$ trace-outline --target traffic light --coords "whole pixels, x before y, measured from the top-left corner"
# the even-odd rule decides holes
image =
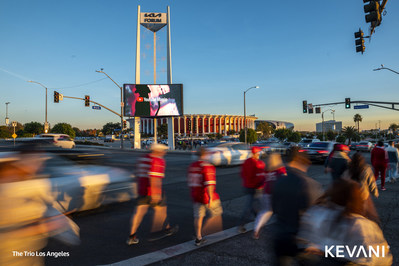
[[[372,26],[379,26],[381,22],[382,16],[381,18],[381,13],[379,1],[375,0],[363,0],[364,3],[368,3],[364,6],[364,12],[366,13],[365,18],[365,19],[367,23],[371,23]]]
[[[361,52],[363,54],[364,50],[365,52],[364,40],[363,35],[364,35],[362,30],[360,28],[359,31],[354,33],[355,37],[356,52]]]
[[[127,121],[125,120],[123,120],[123,129],[126,129],[127,127]]]
[[[307,101],[303,101],[303,113],[307,113],[308,110],[307,105]]]
[[[321,113],[321,107],[316,107],[315,112],[317,113],[315,114]]]
[[[90,105],[90,97],[91,96],[87,95],[85,97],[85,107],[89,107]]]
[[[54,103],[59,103],[59,93],[55,91],[54,92]]]
[[[350,109],[351,107],[351,102],[350,98],[345,98],[345,107],[346,109]]]

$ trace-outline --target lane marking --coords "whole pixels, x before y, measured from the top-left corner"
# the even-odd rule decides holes
[[[198,247],[194,245],[194,240],[189,241],[170,247],[165,248],[160,250],[142,255],[115,263],[104,265],[102,266],[111,266],[146,265],[158,262],[164,260],[186,253],[197,250],[201,248],[227,239],[242,234],[238,232],[238,226],[219,232],[206,236],[207,242],[202,245]],[[252,231],[254,226],[254,222],[250,222],[245,225],[248,231]]]

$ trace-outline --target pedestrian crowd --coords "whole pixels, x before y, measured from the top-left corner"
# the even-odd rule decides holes
[[[381,223],[372,198],[380,196],[376,180],[380,181],[380,191],[385,191],[385,176],[387,172],[387,181],[393,182],[397,179],[398,151],[391,142],[389,147],[385,149],[380,141],[371,152],[371,166],[367,164],[364,157],[359,152],[349,157],[349,147],[337,143],[325,163],[325,172],[331,174],[331,185],[324,191],[318,182],[307,175],[311,162],[306,154],[296,147],[292,149],[285,164],[280,155],[273,153],[266,156],[265,161],[260,158],[262,150],[257,147],[252,147],[252,154],[241,166],[241,175],[245,198],[239,221],[238,232],[244,233],[251,228],[246,228],[248,222],[254,220],[253,240],[259,239],[262,228],[266,225],[271,226],[276,265],[293,265],[297,263],[304,265],[392,265],[392,258],[388,244],[380,227]],[[201,148],[198,153],[198,159],[189,166],[187,180],[193,203],[193,221],[195,236],[194,244],[199,246],[207,241],[202,231],[205,218],[221,217],[223,211],[219,195],[216,190],[216,168],[207,161],[207,149]],[[152,153],[146,156],[139,166],[139,199],[132,221],[131,235],[128,240],[128,245],[138,243],[136,231],[143,215],[142,206],[157,208],[161,205],[166,207],[161,184],[164,174],[165,164],[157,150],[167,150],[156,143],[152,148]],[[177,226],[171,227],[166,221],[163,236],[173,235],[177,231]],[[385,256],[368,256],[370,248],[374,250],[386,250]],[[348,246],[344,251],[338,249],[341,244]],[[352,250],[361,247],[367,251],[358,252]],[[343,256],[333,256],[338,253]],[[152,180],[157,178],[159,182]]]

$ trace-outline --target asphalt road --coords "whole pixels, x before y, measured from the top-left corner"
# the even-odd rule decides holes
[[[96,210],[75,214],[72,218],[79,225],[81,234],[81,246],[70,247],[50,239],[45,251],[60,251],[69,252],[70,257],[46,257],[46,265],[101,265],[114,263],[170,247],[189,241],[193,241],[193,230],[192,205],[186,181],[187,170],[194,157],[189,153],[172,152],[165,157],[167,165],[164,186],[168,203],[168,212],[171,224],[179,224],[180,230],[176,235],[153,242],[148,242],[151,220],[151,212],[146,216],[138,232],[140,244],[132,246],[126,246],[125,241],[129,233],[130,219],[135,206],[135,200],[108,206]],[[199,249],[193,252],[178,256],[160,263],[166,265],[188,265],[209,264],[225,265],[229,264],[238,265],[268,265],[273,261],[270,243],[266,227],[259,241],[255,241],[251,238],[250,233],[236,236],[228,240]],[[217,190],[220,194],[224,210],[223,219],[223,229],[228,229],[239,225],[239,218],[243,205],[243,198],[244,194],[241,187],[240,167],[231,167],[223,168],[217,167]],[[383,231],[390,245],[393,254],[399,254],[399,228],[397,224],[399,220],[398,203],[399,183],[387,185],[388,190],[382,193],[380,198],[375,201],[382,221]],[[137,159],[145,152],[127,150],[107,149],[92,148],[97,153],[103,153],[106,159],[100,163],[106,165],[123,168],[132,172]],[[325,189],[330,182],[330,176],[325,174],[323,165],[315,164],[310,167],[308,174],[322,184]],[[365,153],[365,157],[369,160],[369,154]]]

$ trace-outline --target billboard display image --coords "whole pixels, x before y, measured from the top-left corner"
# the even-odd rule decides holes
[[[183,115],[183,88],[182,84],[130,84],[124,84],[124,116],[135,117],[158,117],[179,116]]]

